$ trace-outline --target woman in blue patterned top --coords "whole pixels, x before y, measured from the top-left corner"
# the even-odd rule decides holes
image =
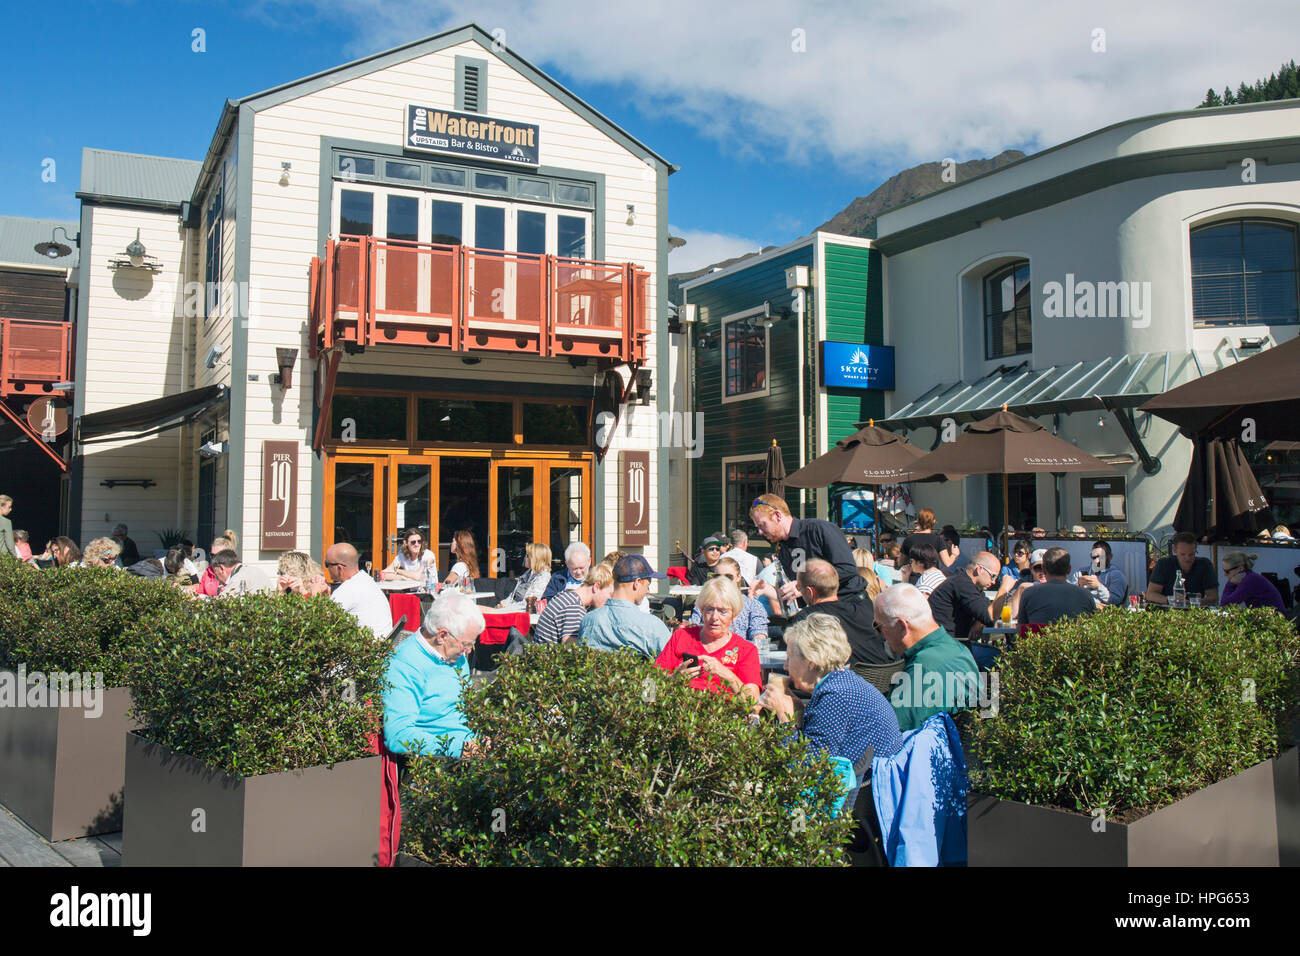
[[[846,666],[851,656],[850,645],[838,620],[830,615],[814,614],[785,630],[784,637],[788,652],[787,667],[791,682],[798,690],[811,691],[811,697],[804,710],[802,734],[815,749],[856,764],[869,746],[874,748],[874,756],[889,756],[899,751],[904,739],[893,707],[877,689]],[[781,722],[792,720],[793,700],[770,684],[760,699],[760,704],[773,711]]]

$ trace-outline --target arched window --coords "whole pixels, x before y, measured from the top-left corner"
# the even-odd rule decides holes
[[[1212,224],[1192,231],[1190,237],[1194,325],[1200,328],[1253,324],[1296,324],[1298,320],[1297,304],[1300,297],[1298,286],[1297,227],[1295,223],[1261,219],[1242,219]]]
[[[1030,296],[1030,273],[1028,260],[1021,260],[1002,267],[985,278],[983,300],[984,305],[985,353],[986,360],[1028,353],[1032,351]]]

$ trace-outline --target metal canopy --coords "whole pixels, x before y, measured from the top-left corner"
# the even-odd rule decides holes
[[[978,381],[939,385],[878,423],[894,429],[939,428],[945,418],[954,419],[958,425],[988,416],[1005,405],[1008,410],[1025,417],[1104,410],[1132,409],[1173,387],[1200,377],[1202,364],[1193,351],[1172,352],[1151,352],[1058,365],[1042,370],[1031,370],[1028,360],[1014,366],[1003,366]],[[1232,364],[1236,354],[1223,364]]]

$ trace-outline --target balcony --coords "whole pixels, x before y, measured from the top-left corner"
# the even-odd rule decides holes
[[[72,323],[64,322],[0,318],[0,397],[18,396],[33,398],[44,396],[66,396],[67,392],[53,387],[58,383],[70,381],[72,373]]]
[[[439,348],[457,352],[485,351],[605,359],[612,365],[645,361],[647,271],[629,263],[614,263],[359,236],[328,240],[324,257],[311,262],[312,349],[328,351],[340,345],[365,346],[385,344]]]

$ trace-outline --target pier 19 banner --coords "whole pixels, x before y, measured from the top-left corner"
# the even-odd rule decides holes
[[[297,505],[298,443],[293,441],[268,441],[263,442],[261,523],[261,549],[278,551],[295,550],[297,546]]]

